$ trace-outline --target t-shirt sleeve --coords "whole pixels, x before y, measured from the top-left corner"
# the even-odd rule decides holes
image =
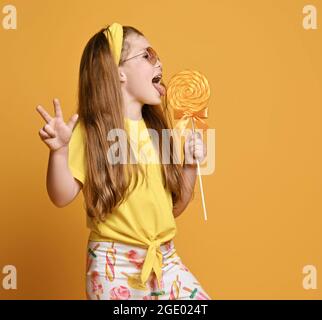
[[[74,128],[71,139],[69,143],[68,165],[71,172],[74,178],[75,178],[84,184],[85,180],[86,173],[85,160],[85,142],[83,129],[79,121]]]

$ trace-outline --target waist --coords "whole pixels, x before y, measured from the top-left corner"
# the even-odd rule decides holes
[[[126,264],[129,262],[136,264],[141,273],[140,277],[143,284],[146,283],[153,269],[161,286],[162,269],[163,260],[177,256],[173,240],[172,238],[163,242],[161,239],[153,239],[147,244],[141,245],[143,244],[136,245],[113,240],[97,241],[93,241],[89,238],[88,243],[88,254],[95,258],[104,257],[108,254],[112,255],[114,263],[117,260],[122,263]]]
[[[135,247],[143,252],[146,252],[153,242],[162,250],[167,249],[171,244],[174,245],[173,240],[176,232],[170,233],[165,236],[161,238],[154,238],[150,241],[149,238],[145,238],[121,237],[115,237],[111,238],[105,237],[99,234],[92,230],[88,239],[88,243],[95,243],[99,242],[101,247],[111,246],[111,244],[117,244],[124,247]]]
[[[164,228],[161,232],[159,231],[155,233],[150,233],[146,231],[142,232],[138,232],[134,227],[132,230],[123,230],[119,228],[114,228],[112,227],[108,229],[106,228],[92,229],[90,233],[88,241],[105,242],[116,242],[139,247],[144,248],[148,248],[154,241],[158,245],[166,243],[174,238],[177,232],[176,224],[173,226],[168,228]]]
[[[149,245],[135,245],[127,243],[111,240],[98,241],[94,241],[90,239],[88,239],[88,248],[92,249],[96,249],[94,250],[100,252],[106,252],[108,248],[113,248],[118,249],[118,253],[122,253],[129,252],[134,249],[136,253],[144,256],[145,257],[147,252],[149,248]],[[164,255],[165,255],[170,251],[174,249],[175,247],[173,239],[172,239],[160,244],[159,249],[162,253]]]

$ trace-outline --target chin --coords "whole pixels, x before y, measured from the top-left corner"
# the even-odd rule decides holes
[[[146,91],[143,100],[144,104],[155,106],[160,105],[162,102],[162,98],[161,96],[152,85],[153,90],[152,88],[151,92],[150,90]]]
[[[161,100],[161,96],[160,96],[157,98],[146,99],[145,104],[149,105],[153,105],[151,106],[156,105],[154,106],[160,105],[162,101]]]
[[[157,106],[161,104],[161,99],[159,99],[159,100],[149,104],[151,105],[154,106],[152,105]]]

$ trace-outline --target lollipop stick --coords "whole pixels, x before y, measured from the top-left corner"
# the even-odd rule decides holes
[[[197,170],[199,178],[199,182],[201,193],[202,198],[202,202],[204,214],[204,219],[207,220],[207,213],[205,203],[203,188],[202,180],[200,172],[200,166],[198,158],[197,160],[196,158],[197,162]],[[192,127],[194,133],[195,132],[194,121],[193,117],[191,119],[192,123]]]

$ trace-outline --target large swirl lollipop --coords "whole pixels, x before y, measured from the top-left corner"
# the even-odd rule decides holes
[[[174,119],[178,120],[175,128],[180,130],[181,133],[188,125],[190,118],[191,120],[193,133],[196,126],[207,130],[208,126],[204,119],[208,119],[208,109],[207,105],[210,97],[210,88],[207,79],[202,74],[197,71],[185,70],[175,74],[170,80],[167,89],[167,103],[173,108],[174,114]],[[202,181],[200,171],[200,166],[198,158],[197,160],[197,166],[200,186],[205,220],[207,220],[207,216]]]

